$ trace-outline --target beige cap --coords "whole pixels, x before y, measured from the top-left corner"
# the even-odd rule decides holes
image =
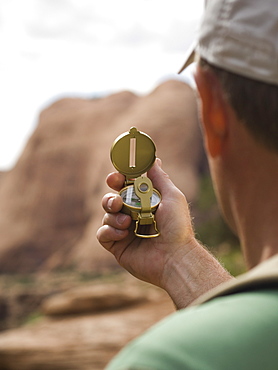
[[[189,51],[184,65],[179,73],[183,71],[191,62],[194,58],[194,54],[197,53],[209,62],[214,65],[243,76],[273,84],[278,84],[278,4],[277,0],[208,0],[206,6],[203,19],[200,27],[197,45]]]

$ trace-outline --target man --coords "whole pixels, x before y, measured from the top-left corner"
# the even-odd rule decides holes
[[[119,196],[111,193],[103,197],[103,206],[107,213],[98,232],[98,239],[105,248],[114,254],[119,263],[134,275],[166,290],[179,310],[126,347],[109,365],[108,369],[206,369],[210,370],[225,369],[278,369],[278,227],[277,223],[278,203],[278,8],[276,0],[209,0],[201,26],[196,52],[198,63],[195,75],[205,145],[216,195],[226,221],[239,237],[247,265],[251,271],[238,279],[232,278],[195,238],[186,200],[162,170],[158,161],[148,173],[154,185],[162,194],[162,201],[156,214],[161,233],[159,238],[143,240],[134,237],[129,228],[131,221],[129,217],[120,213],[122,202]],[[118,191],[123,185],[123,175],[113,173],[107,177],[108,186]]]

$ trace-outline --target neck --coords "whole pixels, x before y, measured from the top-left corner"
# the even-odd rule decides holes
[[[278,253],[278,227],[277,223],[278,207],[278,157],[277,153],[271,152],[262,147],[258,147],[257,143],[253,148],[254,143],[244,140],[245,147],[239,153],[235,177],[238,180],[234,182],[232,195],[234,208],[233,213],[235,216],[235,225],[246,260],[247,266],[251,268],[263,261]]]

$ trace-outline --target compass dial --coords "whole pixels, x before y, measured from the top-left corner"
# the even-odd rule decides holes
[[[124,203],[128,206],[135,207],[133,208],[141,209],[141,202],[139,197],[135,194],[134,187],[132,186],[128,186],[122,190],[120,194],[122,198]],[[157,191],[154,188],[151,198],[151,208],[153,208],[157,207],[161,200],[161,198]]]

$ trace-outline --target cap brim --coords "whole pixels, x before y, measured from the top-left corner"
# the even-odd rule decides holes
[[[185,62],[182,67],[179,71],[178,74],[181,74],[186,68],[187,67],[195,61],[195,56],[196,42],[194,42],[187,51],[187,56],[186,54]]]

